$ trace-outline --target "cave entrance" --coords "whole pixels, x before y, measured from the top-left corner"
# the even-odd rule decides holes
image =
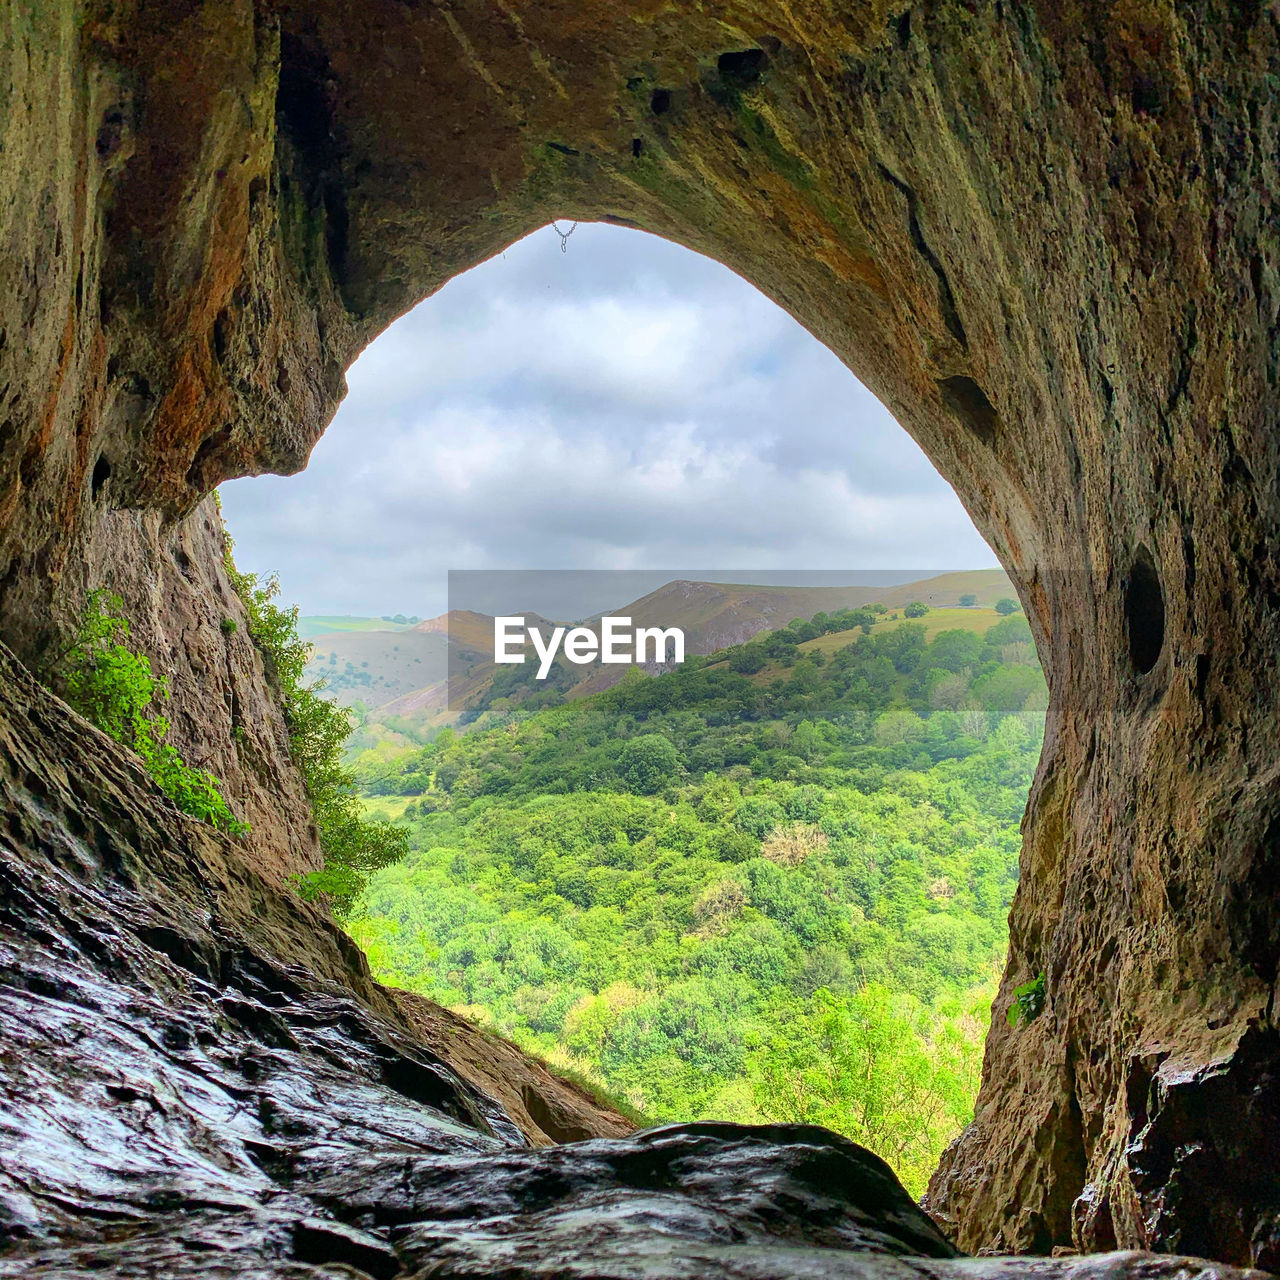
[[[665,240],[617,227],[583,223],[566,242],[544,229],[455,280],[389,328],[351,368],[350,394],[303,476],[229,483],[222,496],[243,567],[277,569],[317,649],[310,670],[360,717],[350,755],[373,814],[410,825],[414,847],[406,862],[379,873],[348,925],[382,978],[454,1007],[602,1089],[639,1118],[821,1122],[881,1152],[918,1195],[942,1148],[970,1118],[1018,863],[1018,826],[1041,741],[1047,695],[1015,593],[947,484],[883,406],[809,332],[729,269]],[[545,686],[484,663],[461,714],[442,699],[440,656],[476,618],[445,624],[444,571],[459,565],[620,571],[657,563],[689,566],[665,624],[692,626],[694,664],[651,681],[579,682],[563,665]],[[569,622],[644,595],[621,572],[572,614],[534,597],[536,578],[520,579],[490,614],[528,609]],[[989,419],[969,379],[946,389],[977,429]],[[733,564],[708,587],[693,565]],[[911,564],[969,571],[943,576],[901,570]],[[821,585],[803,586],[795,570],[825,571]]]

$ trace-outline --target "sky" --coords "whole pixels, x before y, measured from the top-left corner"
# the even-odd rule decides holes
[[[446,572],[481,569],[666,569],[719,565],[760,581],[766,570],[948,570],[998,564],[951,489],[893,418],[835,357],[787,314],[727,268],[659,238],[619,227],[583,223],[566,242],[546,227],[453,281],[388,328],[348,370],[349,393],[301,475],[242,479],[221,486],[224,512],[241,570],[279,573],[283,599],[307,614],[436,615],[447,608]]]

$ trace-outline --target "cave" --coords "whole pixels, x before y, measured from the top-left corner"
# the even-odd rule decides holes
[[[1142,1250],[1280,1267],[1277,1058],[1278,604],[1277,104],[1280,17],[1262,3],[1052,5],[1030,0],[679,9],[646,3],[418,4],[177,0],[161,5],[14,2],[0,16],[7,95],[0,149],[0,589],[5,1098],[0,1114],[0,1274],[47,1275],[89,1265],[126,1274],[627,1274],[627,1252],[674,1240],[662,1274],[854,1274],[858,1256],[892,1255],[931,1275],[955,1269],[954,1254]],[[1051,689],[1045,747],[1026,813],[1019,893],[974,1122],[945,1156],[919,1215],[867,1155],[817,1133],[697,1126],[627,1138],[570,1091],[492,1045],[493,1063],[454,1068],[438,1016],[377,986],[351,943],[288,885],[316,860],[315,836],[262,665],[239,630],[212,488],[230,477],[300,470],[344,393],[344,371],[375,334],[445,281],[552,219],[634,225],[717,259],[781,304],[878,395],[949,481],[1017,585]],[[125,598],[138,640],[170,674],[174,733],[227,777],[254,823],[243,846],[183,818],[158,798],[131,757],[69,711],[38,679],[89,588],[108,582]],[[571,1188],[594,1187],[624,1223],[607,1262]],[[1044,974],[1044,1012],[1016,1027],[1003,1017],[1016,989]],[[1041,1269],[1188,1266],[1129,1254],[1117,1260],[1043,1259]],[[698,1206],[654,1229],[644,1207],[655,1186]],[[235,747],[250,725],[252,769]]]

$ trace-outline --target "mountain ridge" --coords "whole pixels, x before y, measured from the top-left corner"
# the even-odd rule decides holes
[[[465,706],[483,696],[500,670],[492,660],[493,616],[474,610],[452,610],[408,627],[346,631],[312,636],[313,656],[307,672],[327,681],[331,695],[346,705],[364,704],[373,720],[403,719],[427,731],[458,723]],[[628,603],[574,622],[590,624],[605,616],[630,617],[634,626],[683,628],[687,654],[710,654],[817,613],[881,605],[892,612],[917,599],[932,608],[957,603],[961,595],[974,594],[978,607],[989,607],[1002,597],[1014,597],[1014,587],[1002,569],[955,571],[889,587],[863,585],[819,586],[723,583],[677,578]],[[582,696],[613,685],[627,668],[588,667],[565,696]],[[574,623],[550,620],[534,610],[512,612],[546,633],[553,627]]]

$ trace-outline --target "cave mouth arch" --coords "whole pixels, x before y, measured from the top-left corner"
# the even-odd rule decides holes
[[[759,569],[874,570],[994,568],[997,560],[936,468],[883,405],[829,349],[750,283],[705,255],[650,234],[608,223],[583,223],[565,256],[543,251],[557,243],[548,223],[458,276],[383,330],[348,370],[349,392],[301,475],[255,477],[222,486],[226,515],[255,567],[276,571],[309,601],[306,613],[331,614],[361,584],[360,608],[376,616],[410,585],[419,594],[427,568],[443,583],[446,568],[524,563],[538,539],[537,567],[623,568],[646,564],[739,566]],[[955,378],[943,391],[977,436],[988,430],[994,411],[971,379]],[[357,569],[336,529],[358,524],[380,552]],[[333,563],[341,588],[327,596],[320,575]],[[617,525],[605,520],[610,487],[617,488]],[[431,612],[444,612],[444,598],[433,585]]]
[[[472,546],[497,514],[489,504],[502,500],[502,536],[488,550],[531,568],[539,561],[538,530],[556,530],[563,520],[587,520],[606,505],[636,508],[626,528],[655,532],[664,513],[674,526],[675,540],[692,539],[691,545],[678,553],[624,546],[629,562],[747,566],[766,546],[775,556],[760,568],[827,569],[866,563],[857,539],[867,531],[895,535],[870,544],[878,569],[927,563],[939,568],[962,568],[952,559],[968,535],[969,554],[988,564],[991,556],[952,494],[898,424],[857,383],[847,369],[787,315],[729,271],[676,246],[628,229],[585,223],[563,256],[551,231],[536,233],[450,284],[379,336],[351,371],[349,396],[303,476],[248,480],[223,486],[224,514],[236,542],[240,567],[281,569],[285,595],[293,599],[297,572],[263,547],[262,519],[308,506],[318,517],[299,532],[309,590],[327,591],[307,613],[338,615],[401,609],[429,617],[445,608],[421,605],[417,598],[387,596],[384,583],[404,574],[409,561],[424,559],[450,530]],[[905,1029],[910,1007],[955,1032],[962,1022],[942,1009],[948,1001],[989,1002],[987,960],[955,959],[955,964],[892,968],[878,950],[854,958],[854,939],[802,942],[775,921],[776,943],[801,952],[786,972],[806,1010],[815,990],[828,985],[868,1016],[883,1019],[885,1028]],[[849,888],[832,889],[843,909],[869,918],[892,900],[904,916],[896,926],[904,949],[915,946],[906,939],[952,928],[959,950],[979,945],[962,934],[1001,928],[1016,867],[1007,854],[1015,846],[1012,814],[1023,810],[1036,750],[1019,755],[1024,770],[1019,786],[1000,799],[1008,813],[998,822],[983,812],[983,829],[1002,839],[1006,865],[984,877],[982,893],[998,895],[979,911],[959,905],[972,892],[965,854],[958,843],[941,857],[921,853],[916,869],[923,878],[919,909],[906,907],[909,897],[869,891],[865,902],[855,901]],[[911,712],[848,739],[874,751],[883,729],[885,758],[928,773],[938,763],[943,767],[927,784],[940,802],[949,750],[920,764],[924,748],[909,752],[906,744],[927,725],[949,725],[957,743],[964,736],[984,743],[972,761],[997,748],[997,714],[979,706],[971,692],[972,667],[978,664],[976,637],[1000,622],[986,597],[967,620],[958,606],[964,593],[958,585],[934,602],[961,636],[973,625],[974,654],[939,659],[960,667],[934,683],[931,693],[913,693]],[[784,818],[753,842],[769,851],[764,862],[788,868],[789,878],[816,886],[826,855],[819,847],[809,867],[796,871],[790,860],[814,853],[805,842],[819,839],[816,826],[823,816],[812,793],[788,801]],[[784,920],[785,904],[765,897],[772,889],[758,888],[759,901],[744,899],[731,862],[716,857],[716,874],[730,887],[716,895],[717,883],[708,882],[685,932],[696,938],[700,931],[755,940],[749,929],[735,929],[735,911],[761,912],[760,902],[770,902],[763,918]],[[322,657],[316,670],[346,697],[357,696],[369,709],[360,740],[366,750],[382,749],[374,727],[393,719],[376,704],[390,689],[375,694],[367,683],[372,648],[355,655],[336,637],[320,637]],[[450,985],[440,976],[418,993],[482,1008],[496,1020],[516,1017],[512,994],[501,990],[487,996],[478,978],[470,972]],[[658,1009],[694,990],[706,1002],[697,971],[682,978],[672,973],[644,991]],[[930,1165],[923,1173],[913,1144],[908,1164],[894,1157],[917,1195],[942,1146],[959,1132],[958,1120],[939,1139],[929,1125]],[[833,807],[840,796],[854,803],[853,777],[830,767],[820,776],[815,766],[796,786],[829,788]],[[385,530],[386,544],[375,543],[365,565],[356,564],[347,552],[357,531],[344,503],[361,512],[359,532]],[[597,905],[573,865],[554,881],[572,906],[585,911]],[[658,1111],[652,1119],[727,1118],[715,1108],[731,1104],[688,1094],[686,1112]],[[963,413],[981,421],[993,410],[971,383],[957,378],[954,395]],[[959,1091],[976,1089],[976,1065],[981,1043],[972,1018],[965,1015],[966,1078]],[[621,968],[592,995],[578,994],[566,1025],[601,1012],[584,1013],[576,1007],[625,982]],[[630,490],[627,476],[649,477],[652,463],[664,464],[670,452],[680,463],[673,472],[654,473],[661,485]],[[867,507],[868,520],[824,522],[843,495],[849,507]],[[331,548],[345,584],[317,587],[316,569],[329,561]],[[694,1001],[690,1015],[704,1020],[708,1044],[725,1039],[706,1005]],[[449,836],[459,842],[460,876],[475,878],[476,850],[464,853],[465,829]],[[891,822],[877,826],[868,809],[866,837],[891,850]],[[735,1074],[717,1065],[726,1096],[747,1087],[745,1068]],[[760,1105],[762,1119],[795,1119],[772,1096]],[[437,500],[443,512],[439,526],[411,523]],[[484,467],[499,462],[499,454],[510,454],[511,472],[491,481]],[[386,643],[404,656],[417,636],[394,631]],[[645,1080],[632,1089],[650,1088],[645,1105],[671,1107],[671,1101]],[[452,929],[442,929],[432,946],[447,951],[461,945]],[[755,1020],[772,1027],[773,1009],[763,1009],[734,1034],[748,1037]],[[521,1019],[510,1033],[526,1039],[545,1028],[540,1014],[535,1027]],[[609,529],[590,524],[590,538],[617,549],[624,539],[609,539]],[[398,909],[381,900],[373,917],[383,926],[397,918]],[[828,485],[833,472],[847,473],[859,486],[842,491]],[[889,1155],[887,1133],[853,1133]],[[720,536],[741,539],[733,544],[696,542],[712,524]],[[565,621],[531,595],[520,597],[521,606]],[[837,558],[825,563],[811,560],[815,538]],[[688,766],[690,785],[710,763],[710,756],[685,757],[702,761]],[[886,970],[868,983],[854,981],[855,966],[865,975],[869,964]],[[397,689],[389,707],[409,707],[415,694]],[[357,607],[341,596],[342,589],[370,592]],[[400,944],[395,932],[378,935],[381,952]],[[921,1053],[939,1051],[932,1032],[918,1040]],[[420,805],[435,804],[436,796],[412,796],[408,802],[416,814]],[[554,467],[544,478],[538,475],[537,457],[550,457]],[[552,985],[533,984],[525,1002],[552,991]],[[729,1118],[745,1119],[754,1113],[739,1100]],[[891,786],[875,789],[886,805],[898,802]],[[730,824],[708,825],[717,838],[734,833]],[[642,592],[637,589],[600,603],[616,605]],[[780,767],[779,784],[794,775],[795,762]],[[376,487],[402,481],[389,500]],[[489,961],[476,955],[468,967],[482,973]],[[796,613],[817,613],[817,604],[803,610],[798,604],[777,625]],[[351,496],[367,482],[371,495],[366,501]],[[1042,724],[1027,732],[1037,751]],[[854,644],[862,635],[854,623],[845,642]],[[402,731],[410,714],[405,710],[393,718]],[[741,508],[739,523],[731,525],[730,506]],[[893,1006],[876,1006],[883,988]],[[876,1069],[885,1078],[893,1069],[887,1060]],[[563,447],[549,422],[565,429]],[[766,572],[737,581],[769,581]],[[1012,704],[1003,709],[1016,719],[1021,707]],[[682,453],[689,441],[692,422],[696,447]],[[379,974],[395,985],[394,967]],[[833,1110],[827,1119],[847,1131]],[[398,577],[401,593],[413,579]],[[877,702],[870,717],[888,711]],[[790,711],[778,712],[788,729]],[[681,803],[701,803],[698,793]],[[383,560],[392,567],[380,578]],[[577,991],[567,979],[563,991]],[[556,1051],[569,1052],[567,1039]],[[956,824],[973,820],[967,812]],[[950,629],[930,621],[933,630]],[[396,554],[408,547],[408,559]]]
[[[1272,78],[1280,33],[1268,6],[1053,6],[1036,0],[894,6],[659,6],[648,3],[415,5],[369,0],[356,24],[339,0],[254,5],[198,0],[186,6],[142,6],[119,28],[94,26],[77,39],[75,5],[5,48],[14,89],[29,105],[4,119],[5,226],[17,268],[4,294],[1,620],[6,640],[34,664],[78,586],[118,550],[121,525],[179,519],[224,478],[300,468],[341,397],[343,371],[377,332],[446,280],[552,216],[641,227],[727,263],[790,311],[884,402],[949,481],[1018,584],[1053,691],[1045,753],[1025,821],[1022,879],[1002,1000],[1046,974],[1046,1010],[1030,1024],[993,1023],[978,1114],[937,1180],[929,1204],[965,1248],[1180,1246],[1193,1204],[1197,1247],[1223,1258],[1273,1266],[1280,1192],[1217,1170],[1274,1168],[1248,1107],[1222,1108],[1213,1132],[1195,1128],[1211,1098],[1266,1092],[1270,985],[1275,896],[1259,892],[1272,826],[1279,636],[1273,544],[1279,523],[1274,421],[1278,276],[1264,229],[1280,197]],[[1159,569],[1169,681],[1154,714],[1136,715],[1121,588],[1139,536]],[[144,539],[130,556],[142,594],[154,591],[158,559]],[[720,58],[759,49],[767,58],[725,79]],[[92,468],[105,449],[113,471],[93,501]],[[54,148],[28,119],[58,121]],[[979,430],[943,403],[949,386]],[[1178,1073],[1152,1065],[1178,1049]]]

